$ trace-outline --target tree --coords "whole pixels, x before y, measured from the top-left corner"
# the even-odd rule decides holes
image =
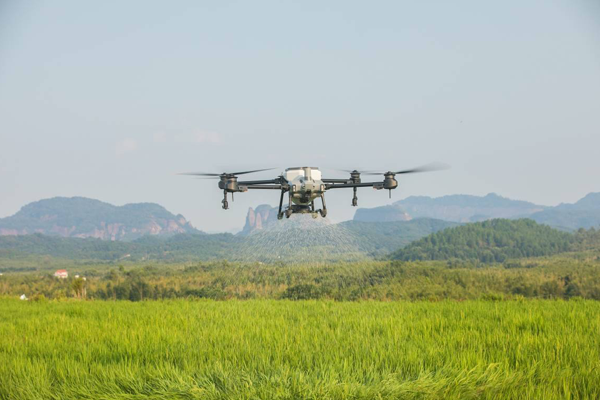
[[[85,298],[86,296],[85,283],[85,279],[80,277],[76,277],[71,283],[71,289],[75,292],[75,296],[79,299]]]

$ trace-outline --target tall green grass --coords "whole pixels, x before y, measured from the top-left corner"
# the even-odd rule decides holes
[[[592,301],[549,301],[402,303],[369,302],[341,303],[325,301],[290,302],[286,301],[253,301],[77,302],[27,302],[5,299],[0,301],[0,399],[381,399],[596,399],[600,398],[600,303]]]

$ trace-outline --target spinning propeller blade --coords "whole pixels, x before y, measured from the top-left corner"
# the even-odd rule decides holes
[[[271,170],[275,169],[273,168],[268,168],[266,169],[253,170],[247,171],[236,172],[230,173],[233,175],[240,175],[259,172]]]
[[[364,174],[370,173],[375,171],[369,171],[356,170],[339,169],[335,170],[337,171],[349,173],[357,172],[361,174],[366,173]]]
[[[179,173],[176,175],[184,175],[199,176],[216,177],[220,177],[221,174],[209,173],[191,172],[189,173]]]
[[[398,171],[388,171],[395,175],[402,174],[418,173],[436,171],[448,169],[450,168],[448,165],[440,163],[433,163],[411,169]],[[365,175],[380,175],[385,174],[388,172],[370,172]]]
[[[253,170],[236,172],[226,173],[228,172],[220,173],[210,173],[198,172],[180,173],[177,175],[205,176],[206,177],[220,177],[223,175],[227,176],[231,175],[234,176],[247,174],[265,171],[272,170],[275,168],[267,168],[269,169],[265,169]]]

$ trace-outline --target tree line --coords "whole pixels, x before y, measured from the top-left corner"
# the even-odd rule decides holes
[[[374,300],[445,300],[532,298],[565,299],[576,297],[600,300],[600,257],[597,251],[576,253],[570,255],[520,260],[494,264],[475,262],[439,261],[398,261],[312,265],[246,265],[223,262],[186,264],[130,265],[105,271],[90,272],[84,281],[80,278],[58,279],[50,275],[37,272],[0,275],[0,295],[17,296],[24,294],[31,298],[38,296],[47,299],[125,300],[130,301],[162,300],[179,298],[198,299],[205,298],[218,300],[235,299],[281,299],[285,300],[328,299],[339,301]]]

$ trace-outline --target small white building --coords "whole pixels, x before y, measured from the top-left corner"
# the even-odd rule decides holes
[[[68,273],[66,270],[62,269],[63,270],[57,270],[54,274],[54,276],[61,279],[65,279],[68,278]]]

